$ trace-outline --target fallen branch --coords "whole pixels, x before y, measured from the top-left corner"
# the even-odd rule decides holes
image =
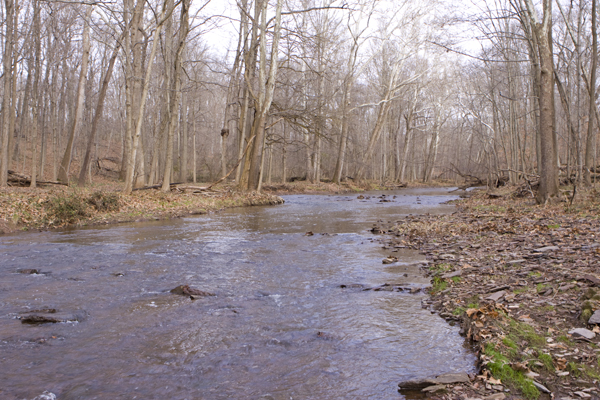
[[[515,172],[513,173],[521,174],[525,176],[529,176],[537,178],[539,178],[539,176],[538,174],[534,174],[526,173],[522,171],[515,170],[509,169],[502,169],[499,171]]]
[[[215,182],[209,185],[206,189],[210,189],[215,185],[223,181],[228,178],[231,174],[239,165],[245,156],[250,146],[254,139],[255,139],[256,135],[253,135],[248,141],[248,142],[244,151],[242,155],[235,165],[226,175]]]
[[[132,189],[132,191],[146,190],[151,189],[160,189],[162,186],[162,184],[157,184],[159,185],[148,186],[137,188]],[[170,184],[170,188],[183,183],[184,182],[181,182],[177,183],[172,183]]]

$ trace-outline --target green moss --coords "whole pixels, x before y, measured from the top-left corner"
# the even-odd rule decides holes
[[[533,327],[527,324],[518,322],[512,318],[509,323],[511,330],[511,334],[515,337],[520,341],[525,341],[528,346],[533,348],[538,347],[544,346],[546,342],[544,337],[538,334]]]
[[[446,289],[448,284],[445,280],[437,276],[433,278],[433,281],[432,292],[437,293],[435,292],[440,292]]]
[[[452,277],[451,280],[455,283],[459,283],[461,281],[461,277],[455,276],[457,277]]]
[[[552,357],[551,355],[543,353],[539,355],[539,361],[543,363],[545,368],[549,371],[554,371],[554,367]]]
[[[514,360],[518,357],[519,353],[519,351],[518,347],[512,338],[506,337],[502,340],[502,341],[504,345],[505,345],[507,349],[506,350],[507,355],[513,360]]]
[[[464,314],[466,310],[462,307],[459,306],[453,310],[453,315],[462,315]]]
[[[568,364],[567,362],[567,368],[566,368],[574,377],[579,378],[581,375],[581,371],[578,364],[573,362],[569,362]]]
[[[587,299],[591,299],[595,296],[597,295],[597,291],[592,288],[588,288],[584,294],[583,293],[583,298],[587,300]],[[591,309],[591,306],[590,307]]]
[[[585,308],[587,309],[583,309],[580,316],[580,320],[581,320],[586,323],[587,323],[593,314],[592,310]]]
[[[539,283],[538,285],[537,283],[536,289],[538,294],[545,292],[549,287],[550,289],[550,285],[545,284],[541,283]]]
[[[564,343],[570,345],[572,344],[571,339],[565,335],[559,335],[556,339],[556,340]]]
[[[434,275],[438,275],[446,272],[452,269],[452,265],[447,263],[440,263],[442,264],[437,264],[431,267],[430,266],[430,270]]]
[[[494,348],[492,344],[485,345],[485,354],[491,357],[492,361],[486,365],[494,377],[501,380],[506,385],[514,388],[520,391],[526,399],[533,400],[538,398],[540,394],[537,388],[533,384],[531,380],[526,378],[521,371],[516,371],[510,367],[508,359]]]

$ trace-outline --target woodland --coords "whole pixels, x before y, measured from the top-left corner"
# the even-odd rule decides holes
[[[212,0],[129,0],[101,1],[3,0],[0,12],[2,38],[0,186],[5,187],[17,176],[26,175],[31,188],[39,182],[90,184],[100,175],[123,181],[125,194],[136,188],[159,185],[166,192],[173,182],[205,182],[225,178],[244,190],[260,190],[263,183],[294,181],[327,182],[370,180],[388,183],[466,180],[491,186],[521,183],[538,188],[538,203],[557,195],[560,183],[594,183],[598,175],[597,34],[597,0],[566,1],[502,0],[476,2],[343,0]]]

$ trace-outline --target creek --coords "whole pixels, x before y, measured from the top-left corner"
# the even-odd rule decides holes
[[[370,291],[339,287],[347,284],[380,285],[387,282],[418,289],[429,285],[419,268],[424,258],[415,251],[400,250],[397,263],[385,265],[381,260],[390,254],[369,230],[378,220],[395,221],[408,214],[452,212],[454,206],[442,204],[457,197],[446,189],[407,189],[382,193],[335,195],[288,195],[281,206],[241,208],[181,219],[0,236],[0,399],[31,399],[47,390],[61,399],[401,399],[396,383],[412,378],[425,378],[448,372],[475,372],[475,359],[456,328],[420,305],[426,293]],[[72,315],[73,321],[33,325],[21,323],[19,318],[44,309],[57,309],[57,315]],[[181,283],[216,294],[195,300],[168,292]],[[39,274],[18,273],[23,269],[39,269]]]

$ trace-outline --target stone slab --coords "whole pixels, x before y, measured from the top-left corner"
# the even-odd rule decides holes
[[[596,334],[592,331],[584,328],[577,328],[567,332],[570,334],[575,337],[581,337],[590,340],[594,338],[595,338]]]

